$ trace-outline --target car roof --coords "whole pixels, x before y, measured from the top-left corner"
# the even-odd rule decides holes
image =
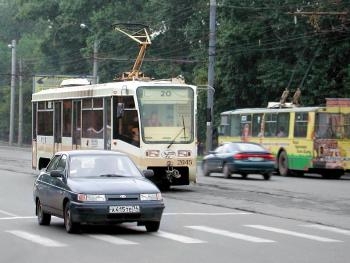
[[[96,155],[108,155],[123,156],[127,156],[127,155],[121,152],[116,151],[102,150],[72,150],[68,151],[60,151],[55,154],[56,155],[60,155],[65,154],[69,156],[79,156]]]

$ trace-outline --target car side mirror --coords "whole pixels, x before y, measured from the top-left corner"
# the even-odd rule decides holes
[[[64,172],[60,170],[53,170],[50,172],[50,176],[52,177],[59,178],[63,178],[64,176]]]
[[[150,169],[146,169],[148,170],[143,170],[142,172],[145,177],[148,178],[155,176],[154,175],[154,171]]]

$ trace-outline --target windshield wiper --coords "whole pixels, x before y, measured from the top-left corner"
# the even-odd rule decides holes
[[[186,138],[185,131],[185,127],[184,118],[182,114],[183,126],[180,131],[176,135],[171,142],[167,147],[169,149],[174,143],[178,137],[181,133],[183,130],[184,134],[184,138]]]
[[[99,175],[99,177],[125,177],[125,175],[115,174],[103,174]]]

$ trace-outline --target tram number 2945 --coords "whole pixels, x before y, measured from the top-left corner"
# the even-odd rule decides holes
[[[191,160],[177,160],[177,165],[183,165],[181,166],[185,165],[189,165],[189,166],[193,164],[193,161]]]

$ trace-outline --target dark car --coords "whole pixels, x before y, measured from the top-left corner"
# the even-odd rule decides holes
[[[69,233],[78,232],[81,224],[103,224],[129,222],[135,222],[139,225],[144,225],[149,233],[158,231],[160,225],[164,204],[160,190],[150,181],[146,177],[154,175],[152,170],[144,170],[143,175],[127,155],[113,151],[77,150],[56,153],[49,163],[46,169],[41,172],[34,184],[33,194],[36,207],[36,213],[39,225],[50,225],[51,215],[63,218],[66,231]]]
[[[248,174],[262,174],[265,180],[269,180],[273,171],[275,170],[275,156],[259,144],[244,142],[233,142],[229,143],[226,143],[218,147],[214,151],[210,151],[209,154],[205,156],[202,162],[202,169],[205,176],[209,176],[212,173],[223,173],[225,178],[229,178],[233,173],[240,174],[244,178],[246,178]]]

